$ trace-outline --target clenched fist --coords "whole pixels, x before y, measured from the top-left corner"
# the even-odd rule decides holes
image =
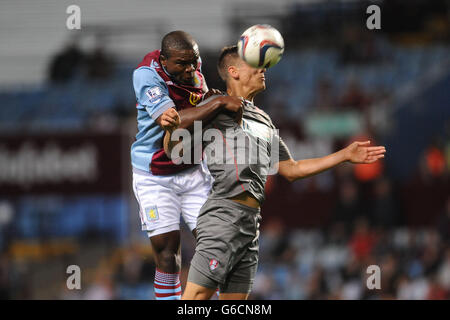
[[[173,130],[177,129],[180,124],[180,117],[178,113],[175,109],[176,108],[170,108],[164,112],[158,119],[158,123],[163,129],[168,130],[172,132]]]
[[[243,107],[244,107],[244,101],[242,98],[233,96],[225,96],[221,97],[225,109],[232,112],[241,112]]]
[[[243,98],[234,96],[223,96],[219,98],[222,106],[225,110],[229,111],[235,114],[234,118],[236,122],[240,124],[242,120],[243,109],[245,104]]]

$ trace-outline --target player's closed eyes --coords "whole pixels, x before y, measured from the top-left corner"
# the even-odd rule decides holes
[[[182,66],[193,65],[194,68],[197,68],[197,61],[177,61],[177,65],[178,64]]]

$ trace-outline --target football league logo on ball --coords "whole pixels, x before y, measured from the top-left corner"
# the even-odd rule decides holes
[[[218,262],[216,259],[211,259],[209,265],[209,267],[211,271],[217,268],[219,263]]]

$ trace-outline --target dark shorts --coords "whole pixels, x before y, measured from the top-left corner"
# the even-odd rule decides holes
[[[205,287],[214,288],[218,287],[222,293],[250,293],[258,263],[259,241],[259,226],[261,218],[260,209],[253,208],[228,199],[208,199],[202,207],[197,220],[197,241],[196,250],[192,260],[188,278],[189,281]]]

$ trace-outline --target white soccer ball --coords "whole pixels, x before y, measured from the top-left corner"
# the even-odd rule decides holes
[[[255,68],[267,68],[272,67],[277,64],[280,60],[284,51],[284,42],[283,38],[278,30],[267,24],[255,25],[249,28],[241,35],[237,44],[238,48],[238,53],[241,58],[251,66]]]

